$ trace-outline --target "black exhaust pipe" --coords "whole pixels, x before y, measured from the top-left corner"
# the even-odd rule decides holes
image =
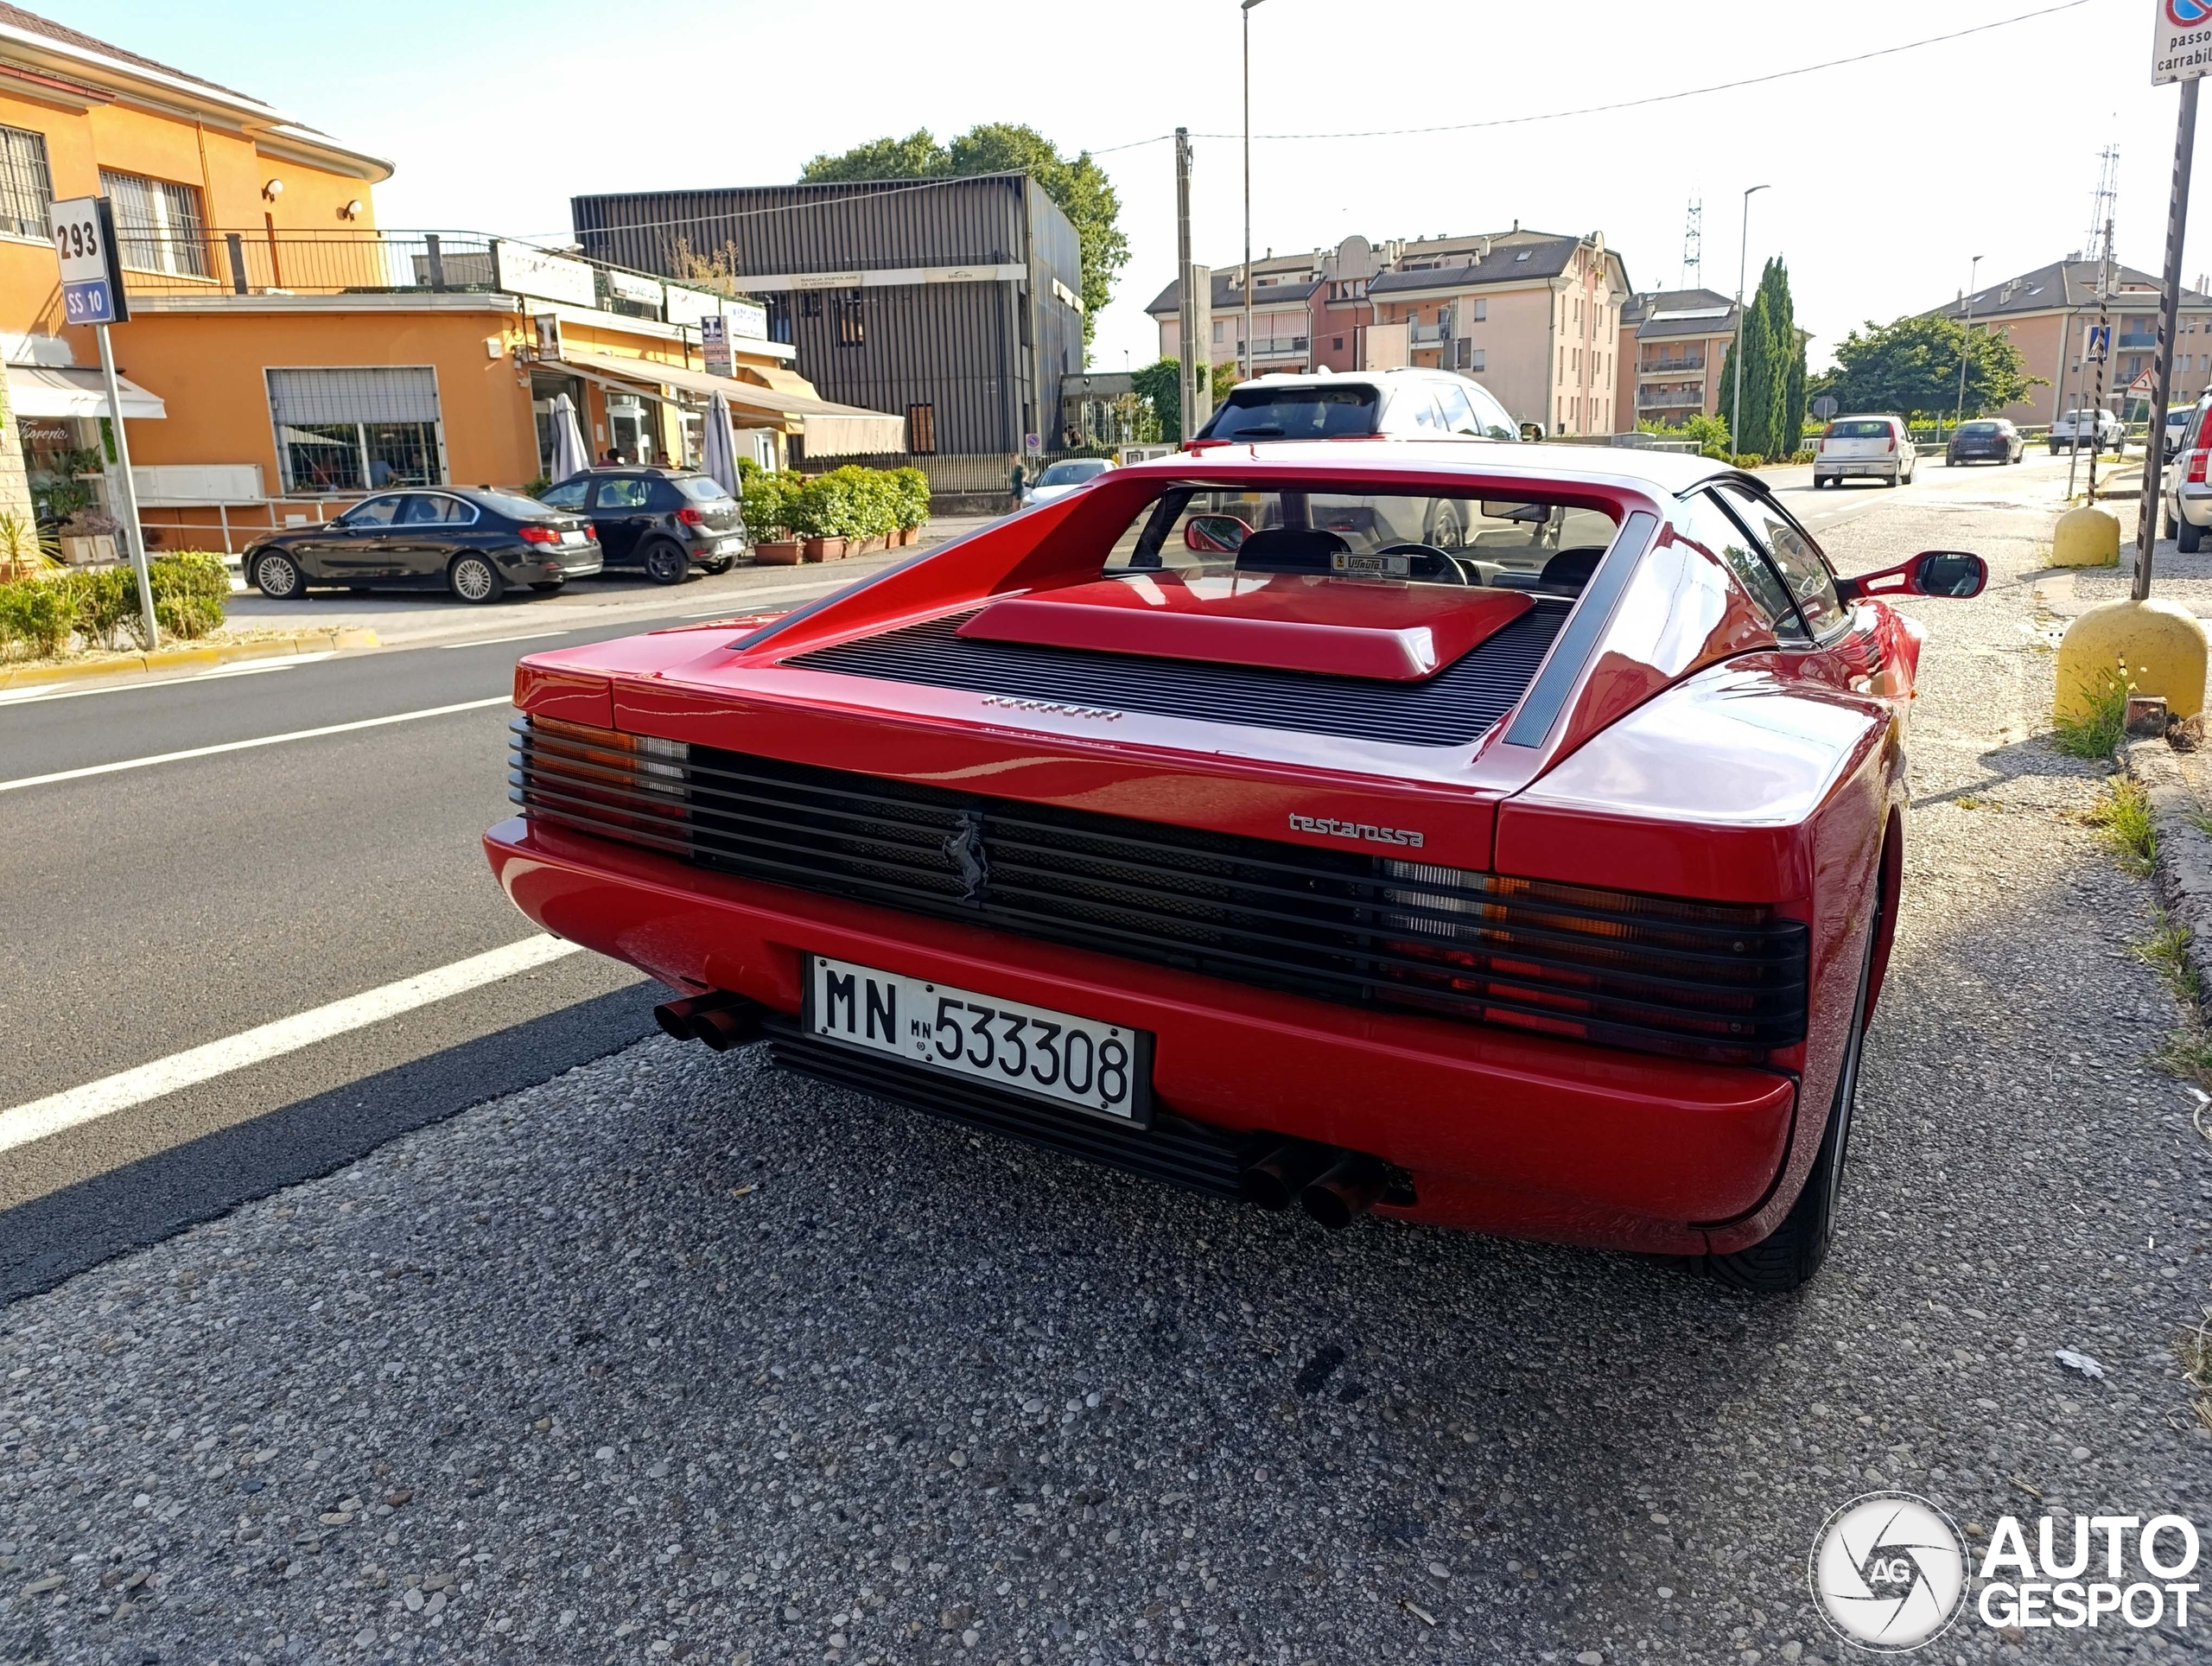
[[[1287,1210],[1304,1190],[1333,1164],[1342,1154],[1335,1148],[1307,1141],[1289,1141],[1244,1171],[1240,1184],[1245,1199],[1272,1212]]]
[[[760,1018],[765,1009],[757,1002],[719,990],[708,995],[658,1005],[653,1009],[656,1021],[665,1033],[679,1040],[699,1040],[718,1052],[726,1052],[758,1038],[761,1032]]]
[[[1366,1154],[1350,1151],[1299,1192],[1300,1204],[1313,1218],[1331,1230],[1343,1230],[1382,1198],[1388,1186],[1388,1172],[1380,1160]]]

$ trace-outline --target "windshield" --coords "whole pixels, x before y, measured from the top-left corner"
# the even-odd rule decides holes
[[[1168,568],[1193,571],[1306,571],[1340,577],[1421,582],[1459,582],[1520,589],[1580,588],[1615,535],[1616,521],[1603,511],[1535,501],[1370,494],[1348,492],[1238,492],[1174,488],[1141,512],[1119,538],[1106,563],[1107,572]]]
[[[685,496],[696,502],[729,501],[731,496],[720,482],[709,476],[677,477],[674,483]]]
[[[1890,423],[1878,418],[1838,422],[1831,426],[1828,437],[1839,439],[1886,439],[1891,436]]]
[[[1045,469],[1035,483],[1041,487],[1077,485],[1095,478],[1104,471],[1107,465],[1103,458],[1056,462]]]
[[[1243,387],[1233,390],[1224,405],[1203,429],[1201,437],[1217,439],[1307,439],[1370,435],[1375,431],[1377,396],[1374,386],[1357,384],[1337,386]]]

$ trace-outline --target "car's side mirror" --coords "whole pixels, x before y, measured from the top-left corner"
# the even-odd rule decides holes
[[[1912,595],[1965,599],[1979,595],[1986,586],[1987,567],[1983,558],[1969,552],[1931,550],[1897,567],[1853,579],[1839,579],[1838,590],[1845,601],[1879,595]]]
[[[1254,530],[1238,517],[1228,515],[1200,515],[1191,518],[1185,524],[1185,543],[1187,549],[1202,553],[1236,554]]]

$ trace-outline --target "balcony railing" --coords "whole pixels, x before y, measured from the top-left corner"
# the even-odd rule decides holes
[[[1667,409],[1702,407],[1705,403],[1705,393],[1700,389],[1638,391],[1637,409]]]
[[[1409,329],[1409,342],[1415,347],[1437,346],[1449,339],[1451,334],[1451,326],[1446,323],[1440,322],[1432,324],[1413,323]]]
[[[1640,374],[1649,375],[1702,371],[1707,366],[1707,357],[1702,352],[1677,357],[1652,358],[1640,361],[1638,370]]]
[[[1308,351],[1309,337],[1302,336],[1255,337],[1251,340],[1252,354],[1255,359],[1295,357],[1303,358]]]
[[[194,236],[137,233],[129,250],[138,264],[125,270],[125,289],[132,296],[327,296],[513,292],[617,314],[675,323],[696,323],[708,285],[687,284],[582,256],[473,232],[321,232],[257,230],[210,230]]]

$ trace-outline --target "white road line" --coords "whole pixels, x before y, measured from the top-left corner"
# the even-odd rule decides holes
[[[578,951],[580,945],[543,934],[424,973],[0,1112],[0,1152],[7,1151],[306,1046],[516,975]]]
[[[485,639],[480,639],[461,642],[437,645],[441,651],[454,651],[513,642],[545,639],[572,633],[575,626],[563,629]]]
[[[0,691],[0,705],[26,704],[95,695],[129,692],[298,667],[331,658],[334,654],[327,651],[220,667],[174,677],[137,678],[82,689],[43,689],[34,686],[14,691]]]
[[[486,698],[424,709],[164,754],[0,782],[0,792],[99,776],[168,763],[357,731],[511,703],[512,695],[503,694]]]

